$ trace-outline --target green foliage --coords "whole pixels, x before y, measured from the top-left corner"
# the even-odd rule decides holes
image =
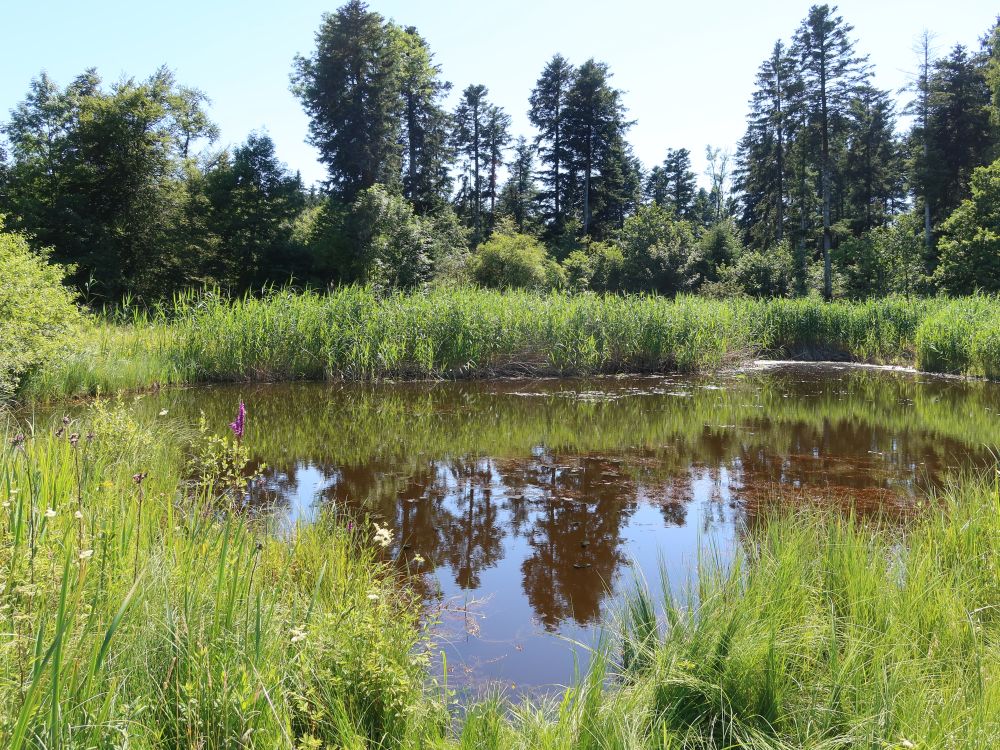
[[[623,272],[625,288],[634,291],[650,290],[669,295],[682,291],[686,287],[685,267],[692,253],[695,243],[693,228],[685,221],[676,219],[671,211],[655,204],[641,206],[636,214],[626,220],[618,239],[624,262]]]
[[[587,246],[587,251],[592,271],[590,282],[590,288],[597,292],[615,292],[624,290],[625,261],[623,252],[618,245],[611,243],[590,242]]]
[[[72,335],[81,332],[83,320],[75,302],[75,295],[62,284],[67,270],[59,265],[48,263],[46,255],[33,252],[22,235],[3,231],[3,222],[0,216],[0,399],[11,396],[21,377],[67,349]]]
[[[304,200],[301,180],[276,159],[274,142],[267,135],[251,134],[245,143],[236,148],[232,155],[223,154],[207,174],[204,190],[211,207],[207,228],[226,252],[211,253],[207,259],[205,278],[214,280],[226,287],[239,290],[263,288],[270,280],[288,284],[292,279],[301,280],[307,270],[305,260],[298,256],[299,248],[293,244],[292,225],[303,208]]]
[[[592,258],[584,250],[575,250],[564,259],[561,265],[563,273],[566,279],[566,285],[569,290],[575,292],[582,292],[590,289],[595,270]]]
[[[866,298],[898,294],[909,295],[927,290],[927,280],[922,273],[923,239],[921,235],[922,228],[919,217],[913,214],[903,214],[890,224],[876,228],[859,237],[849,237],[842,241],[835,254],[837,270],[844,276],[844,293],[851,298]]]
[[[952,215],[943,223],[939,245],[940,261],[934,278],[942,289],[953,294],[966,294],[974,290],[989,292],[1000,292],[1000,159],[989,166],[978,169],[973,173],[971,184],[971,198],[962,202]]]
[[[793,288],[794,276],[793,257],[787,242],[783,242],[765,251],[755,250],[745,251],[738,256],[735,261],[721,269],[721,281],[719,290],[723,296],[733,293],[746,295],[759,298],[789,296]]]
[[[225,434],[219,434],[210,430],[203,413],[198,426],[199,437],[188,465],[191,474],[203,485],[209,488],[229,506],[236,508],[242,504],[251,483],[260,478],[266,468],[265,464],[255,463],[251,469],[252,456],[242,440]]]
[[[370,284],[384,290],[418,288],[431,280],[439,263],[445,264],[456,255],[464,252],[466,239],[464,231],[452,220],[450,212],[443,212],[441,218],[416,216],[411,205],[401,197],[390,193],[384,186],[377,185],[360,193],[346,221],[347,242],[343,248],[347,255],[338,262],[342,281]]]
[[[92,295],[116,302],[126,291],[155,297],[190,280],[191,265],[183,235],[171,231],[182,224],[185,193],[181,179],[188,149],[197,139],[210,138],[216,133],[201,111],[203,94],[180,86],[165,67],[143,82],[125,79],[104,91],[97,73],[90,69],[61,90],[44,74],[33,82],[27,99],[14,110],[5,131],[12,145],[10,208],[15,227],[29,232],[40,246],[52,247],[54,260],[75,266],[73,281]]]
[[[743,247],[730,220],[723,220],[710,227],[698,240],[684,266],[685,285],[691,289],[697,289],[705,284],[717,281],[721,269],[743,254]]]
[[[564,282],[564,272],[548,254],[544,246],[534,237],[499,229],[489,240],[478,247],[472,259],[472,274],[475,281],[483,287],[499,289],[518,289],[541,290],[560,288]]]

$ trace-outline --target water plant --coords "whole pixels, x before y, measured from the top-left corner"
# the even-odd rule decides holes
[[[277,290],[262,298],[227,299],[215,293],[180,294],[171,306],[144,313],[134,311],[128,322],[95,319],[69,352],[33,370],[20,390],[23,398],[48,398],[139,390],[180,383],[314,379],[369,380],[384,378],[463,378],[499,375],[559,375],[625,372],[697,371],[756,356],[850,359],[871,362],[913,365],[928,370],[995,377],[1000,371],[1000,326],[995,298],[982,296],[956,300],[891,298],[861,302],[825,303],[817,299],[715,300],[702,298],[486,291],[468,288],[440,289],[421,294],[379,294],[367,287],[345,287],[326,294]]]

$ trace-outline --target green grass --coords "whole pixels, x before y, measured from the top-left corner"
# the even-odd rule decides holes
[[[724,568],[707,555],[700,563],[698,583],[688,602],[666,598],[665,615],[658,618],[655,598],[641,587],[629,598],[611,631],[613,646],[588,675],[556,704],[509,709],[497,701],[473,708],[465,725],[464,747],[506,748],[993,748],[1000,742],[1000,491],[995,479],[973,479],[948,491],[923,519],[903,532],[817,512],[778,516],[749,534],[735,562]]]
[[[308,379],[457,378],[515,374],[558,375],[622,372],[697,371],[753,356],[833,358],[913,365],[932,371],[1000,377],[1000,306],[995,298],[912,300],[897,298],[858,303],[799,300],[711,300],[695,297],[605,296],[495,292],[471,289],[437,290],[426,294],[378,296],[368,289],[351,287],[324,294],[281,291],[262,299],[225,300],[214,294],[188,295],[156,313],[135,315],[124,323],[98,319],[57,358],[30,373],[20,390],[24,398],[45,399],[127,391],[180,383]]]
[[[992,748],[1000,741],[1000,486],[995,475],[958,481],[905,528],[811,510],[783,511],[745,531],[735,562],[723,566],[706,552],[689,599],[664,601],[639,588],[609,625],[607,643],[590,672],[560,698],[511,706],[499,699],[458,708],[428,676],[431,656],[422,635],[417,604],[380,558],[369,526],[328,513],[314,525],[280,536],[222,502],[211,484],[182,480],[183,454],[192,436],[137,417],[135,411],[100,403],[69,425],[42,426],[21,445],[5,440],[0,459],[0,746],[12,748],[297,748],[301,747],[466,748]],[[140,486],[132,477],[149,472]]]
[[[372,741],[390,747],[438,710],[423,694],[426,657],[420,650],[419,613],[370,544],[370,528],[327,514],[315,525],[298,529],[292,538],[275,536],[260,524],[220,505],[211,486],[181,482],[179,449],[186,439],[136,421],[123,409],[98,405],[82,423],[72,422],[58,434],[47,426],[18,446],[11,444],[9,429],[0,461],[0,746],[7,748],[156,748],[289,747],[315,737],[324,746],[354,746]],[[149,472],[140,485],[132,477],[138,472]]]

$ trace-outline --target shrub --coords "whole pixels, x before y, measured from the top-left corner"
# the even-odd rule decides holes
[[[591,282],[594,272],[594,264],[592,258],[583,250],[575,250],[567,256],[562,265],[568,288],[574,292],[585,291],[591,288]]]
[[[697,289],[708,283],[719,281],[721,269],[743,254],[743,247],[736,233],[735,226],[731,220],[724,220],[714,225],[702,235],[687,261],[684,271],[686,285],[692,289]]]
[[[360,194],[349,210],[331,201],[318,211],[303,213],[294,231],[308,238],[314,266],[323,284],[332,282],[369,284],[380,290],[408,290],[421,287],[440,275],[455,277],[463,271],[467,249],[468,234],[450,209],[443,209],[435,215],[417,216],[408,202],[381,185],[375,185]]]
[[[626,220],[619,236],[619,244],[623,257],[623,275],[626,288],[635,291],[654,290],[664,294],[674,294],[683,289],[685,285],[684,270],[695,243],[693,230],[689,222],[676,220],[671,211],[655,204],[641,206],[637,213]]]
[[[735,262],[724,267],[721,272],[721,285],[727,293],[736,293],[756,297],[784,297],[789,295],[794,281],[794,264],[792,254],[786,242],[766,251],[747,251],[738,256]]]
[[[67,340],[69,334],[81,324],[82,316],[74,301],[74,294],[62,284],[68,269],[48,262],[46,255],[33,252],[22,234],[2,232],[3,226],[0,221],[0,398],[10,396],[23,375],[53,356]]]
[[[504,229],[495,232],[492,238],[478,248],[472,260],[472,270],[475,281],[483,287],[506,289],[529,289],[540,290],[558,288],[564,285],[565,278],[562,268],[548,255],[543,245],[536,239],[526,235]]]
[[[921,254],[923,250],[922,227],[920,217],[914,214],[906,214],[899,217],[890,225],[876,228],[860,237],[847,237],[839,247],[835,260],[843,275],[845,295],[854,298],[865,298],[895,294],[911,295],[916,292],[925,290],[927,280],[923,275]]]

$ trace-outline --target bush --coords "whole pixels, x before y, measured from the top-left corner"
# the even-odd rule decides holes
[[[700,288],[705,284],[719,281],[721,271],[724,267],[743,254],[743,247],[737,235],[733,222],[727,219],[716,224],[702,235],[687,261],[684,271],[686,284],[691,290]]]
[[[69,334],[81,324],[82,316],[74,301],[74,294],[62,284],[68,269],[47,262],[47,257],[33,252],[22,234],[2,232],[3,224],[0,220],[0,398],[12,396],[21,377],[53,356],[67,340]]]
[[[754,250],[741,253],[733,264],[723,267],[721,271],[721,287],[725,294],[743,294],[754,297],[787,297],[792,289],[794,278],[794,259],[786,241],[772,249],[765,251]]]
[[[319,285],[354,283],[364,283],[381,290],[411,290],[422,286],[442,275],[453,277],[463,271],[467,250],[468,234],[450,209],[442,209],[437,215],[417,216],[409,202],[380,185],[376,185],[361,193],[349,209],[329,200],[321,208],[307,209],[297,221],[292,234],[308,245]]]
[[[623,290],[624,278],[624,257],[620,247],[607,243],[592,243],[589,247],[593,271],[590,284],[592,290],[600,292],[613,292]]]
[[[475,282],[487,288],[540,290],[559,288],[565,284],[565,276],[562,269],[547,253],[544,246],[535,238],[512,231],[505,227],[495,232],[492,238],[478,248],[472,260],[472,271]]]
[[[926,279],[923,275],[921,255],[923,250],[922,223],[917,214],[906,214],[896,218],[892,224],[874,229],[860,237],[850,237],[844,240],[836,253],[835,262],[842,272],[845,295],[855,299],[902,294],[907,295],[926,290]]]
[[[683,273],[695,243],[693,230],[689,222],[676,220],[671,211],[654,204],[641,206],[637,213],[626,220],[619,238],[619,244],[623,257],[623,275],[626,288],[633,291],[653,290],[665,294],[675,294],[684,288],[686,279]]]
[[[595,266],[590,256],[583,250],[573,250],[562,263],[562,267],[566,280],[568,289],[575,292],[585,291],[590,289]]]
[[[975,290],[994,293],[1000,291],[1000,159],[992,164],[975,170],[971,180],[972,197],[964,201],[943,224],[939,248],[940,261],[934,277],[941,289],[952,294],[966,294]]]

